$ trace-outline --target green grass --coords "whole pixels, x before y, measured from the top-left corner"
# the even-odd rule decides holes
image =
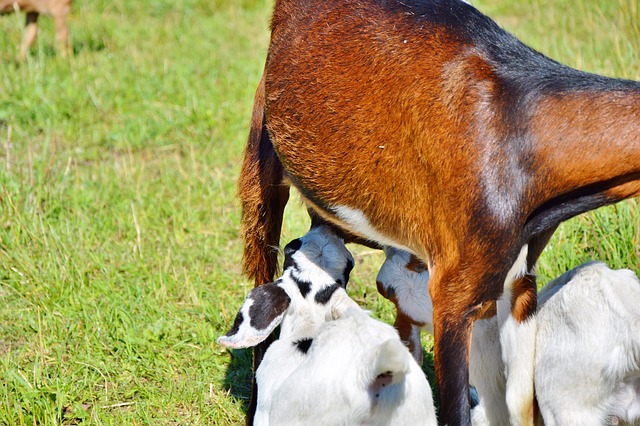
[[[251,284],[240,275],[239,210],[234,188],[248,126],[253,96],[267,52],[270,0],[162,0],[150,2],[90,0],[74,4],[70,27],[74,55],[67,62],[55,54],[52,23],[43,16],[38,42],[26,63],[16,62],[24,17],[12,15],[0,18],[0,425],[37,424],[241,424],[249,392],[250,352],[228,351],[215,344],[215,338],[226,331]],[[534,0],[484,2],[477,5],[538,50],[570,65],[608,75],[640,79],[638,55],[640,51],[639,10],[636,0]],[[559,229],[540,261],[540,283],[593,257],[638,271],[638,204],[628,202],[573,219]],[[383,259],[379,253],[353,247],[357,261],[350,290],[353,297],[387,321],[392,321],[392,308],[377,296],[373,279]],[[298,201],[288,207],[283,242],[304,233],[308,222]]]

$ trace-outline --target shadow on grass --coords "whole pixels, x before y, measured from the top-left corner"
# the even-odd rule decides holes
[[[74,55],[77,55],[84,51],[97,52],[101,51],[106,49],[106,43],[103,38],[99,37],[90,37],[82,40],[74,41],[72,48]]]
[[[102,36],[93,36],[79,40],[74,40],[71,44],[71,50],[70,54],[73,56],[77,56],[83,52],[87,51],[90,52],[99,52],[105,50],[107,46],[107,44]],[[41,53],[44,58],[52,58],[62,56],[57,46],[52,42],[50,43],[43,43],[40,48]],[[28,55],[33,58],[38,58],[38,53],[35,47],[29,50]],[[16,57],[13,61],[15,67],[19,66],[25,61],[23,61]]]
[[[251,347],[247,349],[235,350],[231,350],[231,361],[227,368],[223,386],[232,396],[242,401],[246,413],[251,395],[251,388],[253,351]]]

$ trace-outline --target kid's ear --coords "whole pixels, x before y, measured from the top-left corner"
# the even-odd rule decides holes
[[[274,283],[269,283],[257,287],[251,290],[245,299],[237,315],[230,331],[226,334],[218,338],[217,342],[227,347],[236,349],[252,347],[265,340],[280,323],[290,303],[290,298],[282,288]]]

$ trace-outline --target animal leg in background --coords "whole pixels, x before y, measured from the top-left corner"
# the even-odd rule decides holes
[[[55,27],[55,33],[56,43],[59,51],[62,57],[67,57],[70,52],[71,47],[69,43],[68,27],[67,22],[69,10],[71,8],[67,7],[65,9],[59,10],[57,14],[53,16]]]
[[[32,46],[36,39],[38,30],[38,25],[37,23],[39,15],[37,12],[27,12],[25,20],[25,28],[24,32],[23,39],[20,49],[20,56],[22,60],[26,59],[27,55],[28,49]]]

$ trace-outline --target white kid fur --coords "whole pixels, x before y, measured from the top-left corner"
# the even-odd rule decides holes
[[[270,417],[270,425],[346,425],[368,425],[372,426],[395,425],[424,425],[433,426],[437,424],[430,387],[421,369],[400,341],[396,332],[391,326],[375,320],[359,308],[351,308],[340,318],[322,325],[307,354],[297,367],[281,384],[274,395]]]
[[[627,424],[640,425],[640,282],[633,272],[626,269],[612,270],[600,262],[592,262],[581,266],[567,273],[548,285],[540,296],[541,306],[537,314],[538,322],[536,357],[535,387],[541,413],[547,426],[579,426],[613,425],[623,422]]]

